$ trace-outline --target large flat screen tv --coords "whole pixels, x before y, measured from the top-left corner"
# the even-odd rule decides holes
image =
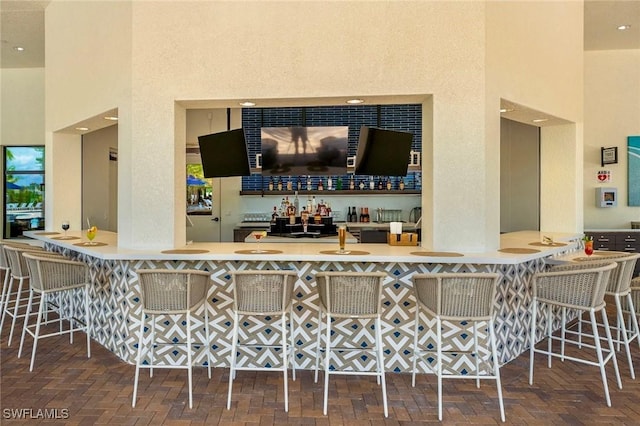
[[[406,132],[389,130],[372,127],[362,126],[360,132],[356,156],[355,171],[355,175],[406,176],[410,158],[411,145],[413,137],[412,133]]]
[[[265,127],[261,128],[262,173],[273,175],[336,175],[345,174],[347,170],[347,156],[348,126],[332,126],[328,127]]]
[[[251,174],[247,147],[243,128],[200,136],[198,138],[204,175],[205,178],[236,176],[248,176]]]

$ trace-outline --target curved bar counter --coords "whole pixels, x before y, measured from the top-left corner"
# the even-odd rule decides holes
[[[96,240],[100,245],[88,246],[80,233],[68,233],[76,239],[60,239],[62,234],[32,231],[24,234],[44,242],[46,248],[86,262],[90,265],[94,285],[91,294],[92,338],[129,363],[135,362],[140,316],[140,290],[135,271],[141,268],[196,269],[210,271],[213,283],[209,296],[211,345],[215,366],[227,366],[230,353],[232,314],[231,271],[250,269],[286,269],[298,271],[298,278],[294,293],[294,307],[296,362],[297,368],[313,368],[315,359],[317,316],[314,276],[317,272],[334,270],[355,271],[382,271],[387,273],[383,295],[383,336],[385,347],[385,362],[387,371],[410,372],[415,308],[411,278],[414,273],[443,272],[498,272],[502,277],[495,302],[496,316],[495,326],[501,364],[512,360],[529,347],[529,307],[531,300],[530,278],[534,273],[545,268],[545,259],[576,250],[577,234],[552,234],[555,242],[552,246],[540,244],[542,234],[526,231],[501,235],[500,251],[481,253],[430,252],[417,246],[392,246],[385,244],[359,244],[347,245],[348,254],[336,254],[337,244],[260,243],[261,254],[250,253],[257,248],[255,243],[196,243],[179,248],[161,251],[121,249],[117,247],[117,234],[100,231]],[[169,341],[185,337],[181,325],[168,320],[159,322],[155,329]],[[343,328],[335,327],[336,333],[359,333],[362,346],[373,344],[369,324],[351,324]],[[467,348],[469,339],[464,324],[451,325],[450,337]],[[158,349],[156,356],[170,365],[182,355],[172,349]],[[359,367],[365,368],[372,362],[366,357],[350,358],[333,360],[347,367],[352,363],[362,363]],[[425,329],[421,333],[420,340],[424,343],[435,336],[431,330],[436,321],[424,318]],[[255,323],[256,337],[269,328],[269,323]],[[456,368],[463,369],[469,360],[462,357],[456,361]],[[206,358],[202,352],[196,361],[202,365]],[[201,342],[204,335],[203,328],[196,335]],[[266,353],[261,362],[272,362]]]

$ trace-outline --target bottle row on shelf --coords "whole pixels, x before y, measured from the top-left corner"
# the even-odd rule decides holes
[[[314,217],[318,218],[327,217],[332,217],[333,215],[331,204],[321,199],[318,203],[315,196],[308,196],[306,204],[300,207],[300,201],[296,190],[293,200],[289,200],[288,196],[282,198],[280,206],[274,206],[270,221],[275,223],[278,218],[286,217],[290,218],[292,224],[296,222],[296,217],[302,217],[302,222],[306,222],[308,217]],[[348,211],[346,219],[347,222],[362,222],[366,223],[371,221],[368,207],[360,207],[360,214],[354,205],[353,207],[348,207]]]
[[[270,177],[266,186],[267,191],[303,191],[364,190],[376,190],[385,191],[397,190],[404,191],[407,187],[404,177],[399,177],[381,176],[377,177],[371,176],[352,176],[348,179],[344,181],[341,175],[336,178],[332,176],[322,177],[315,176],[313,180],[311,176],[290,177]],[[417,178],[414,181],[414,189],[418,189]]]

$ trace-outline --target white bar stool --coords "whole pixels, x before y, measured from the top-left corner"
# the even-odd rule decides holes
[[[193,407],[192,388],[192,370],[194,350],[193,346],[192,331],[194,324],[192,318],[199,308],[204,307],[205,342],[200,343],[206,351],[208,375],[211,379],[211,367],[209,326],[207,300],[207,296],[210,285],[210,272],[196,270],[140,269],[136,271],[141,289],[142,309],[139,333],[133,394],[131,407],[135,407],[137,394],[140,368],[149,369],[152,378],[154,368],[175,369],[187,369],[188,375],[189,409]],[[172,316],[186,316],[186,341],[181,343],[165,343],[169,345],[183,345],[187,356],[186,365],[154,364],[154,346],[162,344],[156,342],[155,326],[156,317],[161,315]],[[145,324],[147,315],[151,323],[151,333],[150,340],[146,345],[144,339]],[[147,364],[142,363],[150,351],[150,358]]]
[[[11,279],[10,268],[6,254],[4,250],[4,245],[12,245],[20,247],[24,247],[29,245],[22,243],[16,243],[5,241],[0,241],[0,270],[3,274],[3,283],[2,290],[0,294],[0,333],[1,333],[4,320],[4,308],[9,291],[9,284]],[[38,247],[32,246],[28,246],[35,248],[33,249],[38,249]]]
[[[295,353],[292,304],[292,294],[297,275],[296,271],[278,270],[245,270],[232,272],[234,302],[233,307],[233,315],[234,319],[233,328],[227,405],[227,409],[231,408],[232,391],[233,383],[237,370],[266,371],[282,371],[284,383],[284,400],[285,412],[288,412],[288,378],[287,374],[289,358],[291,360],[293,381],[295,378]],[[257,350],[261,349],[281,350],[281,363],[279,367],[249,366],[237,366],[238,351],[246,348]],[[273,333],[268,336],[262,336],[267,342],[260,341],[246,329],[240,321],[241,317],[245,319],[249,317],[264,317],[267,322],[268,318],[280,318],[280,321],[274,321],[272,326],[279,328],[279,333]],[[287,315],[289,320],[289,344],[287,340]]]
[[[435,353],[436,367],[434,372],[437,376],[438,392],[438,419],[442,421],[442,378],[463,379],[476,379],[476,386],[480,388],[480,379],[492,379],[496,381],[501,420],[505,422],[505,417],[496,340],[494,329],[494,302],[500,275],[493,273],[432,273],[430,274],[415,274],[412,279],[414,293],[417,301],[416,308],[412,364],[412,386],[415,386],[417,361],[419,357],[429,365],[426,355]],[[473,349],[469,351],[461,347],[455,347],[455,342],[446,341],[447,346],[453,345],[451,350],[443,351],[443,321],[451,323],[469,322],[473,324]],[[475,358],[475,371],[467,374],[443,373],[443,353],[460,354],[467,353]],[[436,320],[436,352],[431,349],[422,349],[418,348],[419,338],[420,315],[422,311]],[[485,355],[479,349],[478,324],[486,324],[487,337],[481,340],[489,347]]]
[[[607,406],[611,406],[605,368],[606,363],[612,360],[616,376],[618,387],[622,387],[615,351],[607,318],[604,296],[611,272],[617,265],[614,261],[603,266],[589,268],[537,273],[532,278],[532,309],[530,333],[530,361],[529,384],[533,385],[534,357],[536,353],[546,354],[548,359],[548,367],[551,368],[552,357],[556,357],[599,367],[601,374]],[[574,309],[581,312],[588,312],[593,335],[594,345],[588,345],[583,342],[567,338],[566,327],[567,329],[565,309]],[[594,349],[598,361],[566,355],[564,349],[566,343],[574,344],[580,348],[584,346]],[[546,326],[541,339],[547,338],[547,349],[536,349],[538,322],[538,309],[541,304],[546,305],[546,309],[543,313]],[[602,348],[596,318],[596,312],[601,312],[608,348]],[[560,337],[553,335],[554,307],[562,309]],[[561,353],[554,352],[552,346],[553,340],[561,342]]]
[[[0,321],[0,331],[4,324],[4,320],[9,315],[12,319],[10,332],[7,344],[10,347],[17,319],[26,317],[23,310],[22,314],[20,311],[26,308],[27,304],[24,300],[27,296],[29,289],[24,286],[24,282],[29,279],[29,271],[25,260],[22,255],[24,252],[32,252],[41,254],[42,256],[62,258],[63,256],[59,253],[46,251],[40,248],[31,246],[27,247],[14,245],[4,245],[3,250],[7,258],[10,271],[10,279],[7,286],[2,317]],[[17,289],[12,291],[17,280]]]
[[[383,349],[384,344],[382,339],[381,324],[381,310],[382,289],[384,280],[388,275],[383,272],[372,273],[358,272],[323,272],[316,274],[316,281],[319,298],[317,344],[315,370],[315,382],[317,382],[321,345],[322,323],[322,316],[325,315],[324,378],[324,395],[323,414],[327,416],[328,404],[328,388],[330,375],[368,375],[375,376],[382,389],[384,416],[388,418],[388,410]],[[342,346],[332,346],[332,323],[334,319],[373,320],[375,332],[373,347]],[[331,354],[339,351],[357,351],[371,354],[375,359],[375,371],[357,370],[359,371],[331,369]]]
[[[70,334],[70,343],[73,343],[73,331],[82,331],[86,333],[87,355],[90,359],[90,314],[89,291],[91,284],[89,269],[85,263],[71,260],[58,256],[48,256],[43,252],[24,252],[22,255],[26,262],[29,270],[30,284],[29,298],[25,316],[18,356],[20,359],[22,352],[26,333],[34,337],[30,367],[30,371],[33,371],[38,340],[44,338],[66,334]],[[65,314],[61,296],[55,309],[59,316],[59,320],[43,320],[43,316],[50,305],[50,298],[63,295],[68,294],[68,300],[66,317],[62,318]],[[75,317],[74,292],[78,289],[82,290],[84,305],[84,318],[82,322]],[[41,297],[35,325],[29,325],[29,320],[35,297],[38,293]],[[60,327],[59,331],[41,335],[41,327],[54,322],[60,322]],[[63,331],[62,324],[63,319],[69,321],[69,328]],[[79,322],[79,327],[73,324]]]
[[[633,310],[633,301],[631,297],[631,282],[634,269],[640,254],[634,253],[626,253],[618,255],[611,255],[601,256],[590,260],[554,266],[550,271],[574,270],[604,266],[612,261],[618,265],[610,273],[605,292],[605,296],[609,296],[614,299],[616,312],[616,326],[610,325],[610,330],[617,332],[612,339],[619,351],[621,344],[625,347],[631,378],[635,380],[635,375],[630,346],[633,339],[639,339],[639,331],[637,319],[635,315],[629,317],[631,321],[628,329],[624,317],[623,301]],[[577,331],[567,326],[567,333],[577,334],[579,341],[584,337],[594,338],[593,334],[586,333],[583,329],[583,324],[589,322],[580,315],[577,322]],[[566,307],[562,313],[566,316]],[[598,322],[599,327],[604,325]],[[599,339],[604,339],[601,335]]]

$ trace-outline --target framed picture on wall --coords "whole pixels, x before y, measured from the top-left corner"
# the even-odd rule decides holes
[[[640,206],[640,136],[629,136],[627,139],[628,167],[628,206]]]
[[[617,147],[612,147],[606,148],[602,147],[601,150],[601,166],[603,167],[604,165],[611,164],[617,164],[618,162],[618,156]]]

